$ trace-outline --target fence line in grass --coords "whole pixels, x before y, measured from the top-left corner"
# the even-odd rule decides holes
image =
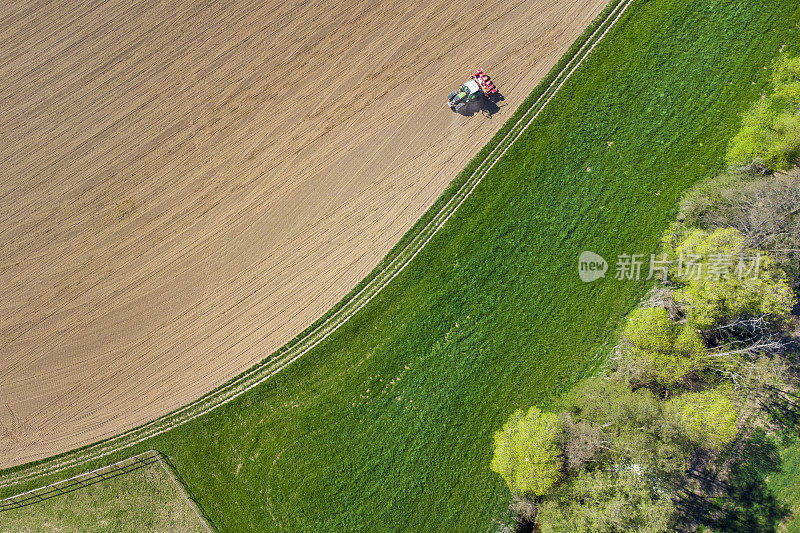
[[[51,498],[72,492],[91,485],[143,468],[152,464],[160,462],[160,455],[155,449],[144,452],[88,472],[44,486],[40,487],[9,497],[0,499],[0,512],[16,509],[44,501]]]

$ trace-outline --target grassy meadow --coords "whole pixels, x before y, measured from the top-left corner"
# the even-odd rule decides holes
[[[800,439],[794,437],[780,452],[780,463],[777,468],[778,472],[768,475],[766,486],[791,514],[779,527],[779,531],[787,533],[800,533]]]

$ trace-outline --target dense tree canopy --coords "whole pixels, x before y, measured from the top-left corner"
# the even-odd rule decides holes
[[[731,227],[741,231],[748,248],[765,250],[787,274],[795,287],[800,286],[800,168],[790,172],[766,176],[746,170],[728,171],[719,176],[701,183],[686,194],[681,204],[680,218],[685,225],[712,232],[717,229]]]
[[[773,171],[788,169],[799,161],[800,155],[800,80],[800,58],[791,58],[782,55],[776,62],[773,68],[773,91],[757,102],[744,113],[742,128],[730,143],[727,156],[728,163],[733,166],[746,165],[753,163],[759,164]]]
[[[702,329],[748,317],[767,316],[774,321],[782,321],[788,317],[795,302],[794,294],[787,281],[785,274],[766,253],[748,248],[742,234],[734,228],[722,228],[709,233],[700,229],[691,230],[673,251],[678,258],[693,258],[696,263],[705,265],[705,270],[696,275],[675,278],[680,285],[675,294],[676,299],[686,305],[686,313],[690,323]],[[712,265],[726,266],[710,273]]]
[[[674,530],[674,504],[669,495],[653,486],[650,480],[634,464],[609,471],[599,469],[591,472],[583,471],[558,491],[555,496],[543,505],[539,517],[539,523],[542,533],[578,532],[595,533],[629,532],[660,533]]]
[[[690,439],[678,420],[664,412],[662,404],[650,390],[643,388],[633,391],[626,382],[611,378],[591,378],[583,382],[564,398],[561,405],[572,418],[601,429],[603,448],[600,462],[621,465],[632,464],[652,478],[665,482],[676,479],[682,474],[691,452]],[[568,447],[575,443],[567,442]]]
[[[709,390],[698,392],[688,392],[667,402],[667,408],[680,420],[695,443],[715,450],[719,450],[732,441],[737,432],[736,422],[737,416],[737,410],[733,402],[718,390]]]
[[[660,307],[635,309],[629,316],[622,336],[626,350],[625,354],[632,364],[629,368],[637,364],[641,375],[635,377],[644,381],[652,380],[667,386],[677,383],[690,373],[701,368],[703,362],[699,357],[705,353],[705,346],[701,337],[692,325],[680,325],[671,320],[666,309]]]
[[[507,483],[512,493],[528,497],[543,496],[561,477],[563,464],[562,452],[560,445],[563,435],[563,423],[556,414],[544,412],[532,406],[527,413],[519,409],[495,436],[494,455],[491,464],[491,469],[502,476]]]

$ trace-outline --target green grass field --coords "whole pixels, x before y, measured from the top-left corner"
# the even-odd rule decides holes
[[[213,522],[223,531],[486,531],[505,510],[509,496],[501,479],[489,471],[492,435],[515,409],[548,402],[598,367],[608,335],[642,296],[648,283],[612,279],[617,253],[654,253],[662,232],[675,215],[677,199],[686,188],[721,169],[725,146],[739,125],[738,113],[760,94],[766,82],[766,67],[783,44],[796,54],[800,5],[784,0],[635,0],[631,9],[442,230],[399,277],[330,338],[275,377],[227,405],[126,452],[155,447],[170,457]],[[584,285],[577,276],[577,258],[582,250],[593,250],[610,260],[609,278]]]
[[[156,462],[142,468],[29,506],[0,513],[0,532],[16,533],[51,531],[70,532],[120,532],[145,531],[206,532],[199,519],[175,484],[161,465]]]

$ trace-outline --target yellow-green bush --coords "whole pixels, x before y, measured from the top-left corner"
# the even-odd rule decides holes
[[[775,321],[782,321],[789,317],[792,308],[796,301],[792,290],[787,281],[785,273],[779,268],[768,254],[747,247],[743,235],[737,230],[730,228],[722,228],[709,233],[703,230],[691,230],[675,249],[675,255],[686,258],[695,257],[698,262],[707,266],[722,257],[732,261],[728,275],[713,276],[704,271],[698,276],[675,280],[683,284],[675,293],[676,300],[686,305],[686,313],[690,323],[699,328],[708,328],[720,323],[730,322],[737,319],[764,315]],[[743,259],[750,271],[735,271]]]
[[[628,360],[635,360],[642,366],[646,379],[654,380],[667,386],[673,385],[681,380],[687,375],[703,366],[699,357],[705,353],[705,346],[698,332],[691,326],[678,324],[671,320],[665,308],[641,308],[633,311],[629,316],[623,332],[623,338],[626,347],[625,356]]]

